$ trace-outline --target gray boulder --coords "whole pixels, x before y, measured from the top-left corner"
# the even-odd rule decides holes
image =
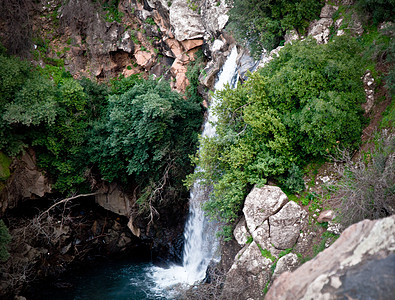
[[[285,205],[288,200],[286,195],[282,191],[279,187],[273,186],[265,186],[261,188],[254,187],[252,191],[247,195],[244,206],[243,211],[249,231],[252,232],[266,220],[272,215],[279,211],[281,207]]]
[[[293,272],[285,272],[275,281],[265,297],[266,300],[307,299],[392,299],[395,292],[395,215],[375,221],[365,220],[347,228],[333,245],[322,252],[312,260],[304,264]]]

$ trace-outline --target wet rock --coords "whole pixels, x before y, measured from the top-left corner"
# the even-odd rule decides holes
[[[390,299],[395,292],[395,273],[393,272],[395,264],[395,215],[382,219],[373,221],[365,220],[351,226],[344,231],[336,242],[313,259],[307,262],[291,273],[285,272],[275,281],[265,297],[266,300],[299,299],[343,299],[346,294],[351,299]]]
[[[134,225],[133,220],[131,217],[128,222],[127,226],[130,230],[136,237],[140,237],[141,231],[140,233],[140,228],[135,226]]]
[[[285,194],[279,187],[267,185],[261,188],[255,187],[251,191],[246,198],[243,210],[248,228],[251,233],[266,220],[272,215],[281,209],[285,205],[288,200],[287,196]]]

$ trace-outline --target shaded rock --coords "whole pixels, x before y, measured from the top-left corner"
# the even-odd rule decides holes
[[[288,199],[286,195],[282,191],[279,187],[267,185],[261,188],[255,187],[251,191],[246,198],[243,210],[245,217],[247,226],[250,232],[252,232],[273,214],[280,210],[284,206]]]
[[[51,187],[47,178],[37,169],[35,154],[33,150],[29,149],[18,159],[14,160],[10,167],[12,174],[5,183],[5,187],[1,190],[0,199],[0,215],[5,212],[6,209],[11,209],[17,207],[19,202],[28,199],[41,198],[47,193],[51,193]]]
[[[103,189],[102,188],[102,193],[95,195],[95,200],[97,204],[108,210],[120,215],[126,216],[130,216],[132,204],[128,197],[121,190],[116,183],[111,183]]]
[[[264,296],[263,291],[263,287],[269,282],[271,273],[270,268],[273,263],[270,259],[263,257],[258,245],[253,241],[250,245],[246,245],[236,256],[233,264],[227,274],[221,299],[248,299],[246,298],[260,299]]]
[[[344,231],[336,242],[313,259],[307,262],[291,273],[286,271],[275,281],[265,297],[266,300],[297,299],[345,299],[346,294],[350,299],[391,299],[395,292],[395,275],[393,266],[395,262],[395,215],[382,219],[373,221],[365,220],[351,226]]]
[[[273,281],[278,278],[281,274],[287,271],[290,272],[296,269],[299,265],[299,260],[296,254],[292,253],[289,253],[279,259],[276,264],[276,267],[272,276]]]
[[[318,217],[317,220],[318,223],[328,222],[332,220],[334,218],[334,214],[333,210],[324,210],[326,211],[322,211]]]
[[[228,21],[229,17],[227,13],[229,8],[224,0],[205,0],[201,11],[202,13],[202,22],[207,32],[213,35],[215,35],[223,29],[226,25]]]
[[[307,214],[299,205],[292,201],[290,201],[277,213],[269,218],[270,229],[270,233],[271,241],[274,246],[279,249],[285,249],[292,248],[296,242],[299,236],[303,220]]]
[[[128,222],[127,226],[136,237],[140,237],[140,228],[135,226],[134,225],[133,220],[131,217]]]

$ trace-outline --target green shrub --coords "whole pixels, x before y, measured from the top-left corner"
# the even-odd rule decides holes
[[[341,37],[326,45],[317,45],[313,39],[288,45],[264,68],[250,75],[249,80],[235,89],[227,88],[216,93],[220,104],[213,109],[218,118],[216,136],[211,138],[201,138],[201,148],[194,161],[199,166],[199,170],[189,177],[189,182],[199,178],[202,184],[213,185],[212,198],[204,205],[209,214],[228,224],[236,220],[246,193],[254,185],[263,185],[268,178],[283,181],[294,191],[303,189],[301,165],[318,158],[334,152],[337,147],[353,148],[359,145],[363,119],[360,104],[365,99],[362,83],[360,79],[364,71],[357,43],[348,37]]]
[[[339,200],[339,220],[345,227],[365,219],[376,219],[385,217],[395,212],[395,149],[395,137],[388,133],[382,132],[378,138],[378,142],[376,147],[372,152],[367,153],[365,161],[361,159],[352,161],[349,155],[343,153],[341,158],[346,162],[342,174],[342,179],[335,185],[336,189],[336,195]]]
[[[315,18],[319,17],[320,10],[325,1],[315,0],[316,1],[300,0],[295,1],[287,0],[280,1],[242,0],[231,1],[232,7],[229,13],[229,24],[228,28],[234,32],[239,41],[243,41],[251,48],[252,52],[255,56],[259,56],[265,48],[269,51],[278,46],[283,39],[286,30],[291,29],[296,29],[299,33],[304,34],[309,22]]]

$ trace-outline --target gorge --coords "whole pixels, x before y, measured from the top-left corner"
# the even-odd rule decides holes
[[[388,267],[393,264],[394,240],[394,130],[393,74],[394,4],[390,1],[327,1],[267,1],[96,0],[24,0],[13,2],[2,0],[0,6],[4,13],[0,18],[0,158],[0,297],[7,299],[264,299],[341,298],[346,294],[358,299],[362,293],[383,299],[392,294],[395,280]],[[373,269],[381,274],[380,285],[368,280]],[[333,260],[334,266],[326,269],[326,260]]]

